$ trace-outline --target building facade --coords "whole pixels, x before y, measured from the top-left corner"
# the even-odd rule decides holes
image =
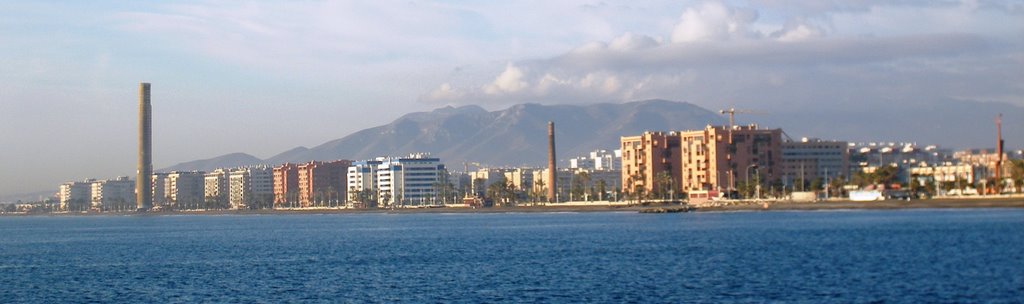
[[[83,181],[69,182],[60,185],[58,192],[59,208],[64,211],[85,211],[89,209],[91,200],[92,190],[92,183],[96,180],[88,179]]]
[[[849,179],[850,160],[849,147],[848,143],[844,141],[831,141],[816,139],[803,138],[799,141],[787,141],[782,144],[783,176],[783,184],[789,186],[800,191],[808,191],[804,188],[809,181],[819,179],[823,181],[841,178]]]
[[[204,177],[205,173],[201,171],[176,171],[168,173],[165,183],[165,189],[169,201],[171,205],[178,209],[203,209],[207,208],[204,195]]]
[[[204,199],[207,204],[219,208],[226,208],[229,204],[230,185],[229,180],[230,170],[226,169],[217,169],[215,170],[204,174]]]
[[[378,187],[376,176],[377,168],[381,165],[382,161],[378,160],[364,160],[353,162],[347,169],[346,177],[347,187],[347,201],[358,207],[377,207],[377,200]]]
[[[674,132],[667,133],[661,132],[646,132],[640,135],[620,138],[621,146],[621,182],[624,192],[633,193],[652,192],[656,190],[656,179],[667,177],[675,177],[677,181],[681,173],[680,136]]]
[[[169,206],[169,201],[166,192],[166,181],[168,173],[154,173],[151,178],[152,190],[152,196],[153,202],[155,207],[165,208]]]
[[[377,167],[375,174],[376,182],[378,186],[378,200],[384,206],[421,206],[438,204],[437,195],[438,186],[446,181],[441,180],[445,175],[446,168],[438,158],[432,158],[424,154],[414,154],[407,157],[391,158],[377,158],[381,162]]]
[[[681,171],[682,191],[705,190],[729,190],[736,189],[738,183],[763,185],[782,178],[782,155],[781,151],[782,135],[781,129],[761,129],[755,125],[729,127],[722,126],[708,126],[703,130],[680,132],[682,150]]]
[[[781,146],[782,129],[761,129],[756,125],[727,127],[710,125],[701,130],[693,130],[678,132],[646,132],[638,136],[621,137],[622,168],[621,177],[624,192],[630,193],[643,192],[660,194],[686,192],[698,190],[733,190],[741,183],[762,185],[781,180],[783,173]]]
[[[94,181],[91,185],[91,207],[96,210],[111,211],[127,211],[136,209],[135,192],[136,183],[127,176],[122,176],[114,179]]]
[[[263,209],[272,208],[273,204],[273,168],[265,166],[254,166],[252,167],[240,168],[230,171],[229,176],[229,204],[231,209]]]
[[[612,151],[604,150],[597,150],[590,152],[588,156],[577,157],[570,160],[570,168],[576,169],[593,170],[613,170],[618,171],[620,167],[619,163],[622,156],[621,154],[622,150],[617,149]]]
[[[297,170],[299,199],[300,207],[315,207],[336,206],[343,202],[347,196],[347,169],[351,165],[351,161],[347,160],[338,160],[329,162],[319,161],[314,161],[299,165]]]
[[[297,207],[299,190],[298,187],[298,168],[296,164],[286,163],[273,168],[273,182],[274,204],[275,208],[280,208]]]

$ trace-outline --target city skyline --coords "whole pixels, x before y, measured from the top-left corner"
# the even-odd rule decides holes
[[[8,194],[48,189],[58,182],[96,176],[116,176],[131,172],[135,143],[131,85],[145,79],[160,84],[154,99],[155,167],[235,152],[248,152],[263,158],[296,146],[310,146],[388,121],[403,114],[452,105],[478,104],[492,110],[521,102],[566,103],[620,102],[650,98],[684,100],[712,110],[732,104],[749,108],[795,107],[816,103],[923,102],[937,98],[1024,105],[1021,66],[1024,5],[1008,1],[919,2],[886,3],[737,1],[654,2],[635,7],[627,2],[492,3],[388,2],[224,3],[199,1],[153,5],[114,3],[1,3],[0,42],[13,47],[0,49],[5,67],[0,92],[4,174],[0,174],[0,193]]]

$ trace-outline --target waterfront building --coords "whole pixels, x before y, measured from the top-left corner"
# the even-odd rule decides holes
[[[136,186],[135,182],[127,176],[122,176],[114,179],[106,180],[99,180],[91,182],[91,207],[96,210],[111,211],[120,211],[135,210],[136,204],[134,191]]]
[[[229,200],[230,208],[235,209],[260,209],[271,208],[273,205],[273,168],[266,166],[255,166],[251,167],[241,168],[229,171]]]
[[[715,190],[719,191],[736,189],[738,183],[765,185],[782,179],[781,129],[761,129],[756,125],[726,127],[709,125],[702,130],[693,130],[677,132],[646,132],[640,135],[621,137],[622,172],[621,179],[624,192],[642,192],[660,194],[686,192],[698,190],[708,191]]]
[[[351,161],[347,160],[338,160],[329,162],[319,161],[313,161],[299,165],[297,170],[299,199],[299,203],[301,207],[326,206],[338,206],[347,196],[347,169],[351,165]]]
[[[787,141],[782,144],[783,178],[783,184],[799,191],[805,191],[806,184],[819,178],[822,182],[839,178],[849,178],[850,159],[848,143],[844,141],[833,141],[817,139],[803,138],[799,141]]]
[[[511,182],[517,190],[530,189],[530,187],[523,188],[522,184],[532,185],[534,176],[528,171],[532,169],[500,168],[481,168],[477,170],[469,172],[469,176],[471,185],[472,193],[477,196],[484,196],[487,188],[492,184],[503,181],[507,183]],[[525,172],[528,176],[524,176]]]
[[[482,197],[485,195],[486,187],[491,184],[499,180],[502,175],[497,169],[487,168],[481,168],[468,173],[470,184],[470,192],[475,196]]]
[[[606,200],[615,200],[619,198],[618,195],[622,188],[621,179],[622,174],[620,170],[592,170],[567,168],[559,170],[557,175],[558,181],[558,187],[557,191],[561,201],[583,201]],[[534,178],[540,182],[535,182],[536,185],[548,185],[546,169],[534,171]],[[543,192],[538,186],[533,189]]]
[[[554,191],[559,202],[570,201],[570,192],[572,185],[574,171],[570,168],[557,169],[555,176],[556,180],[556,187]],[[547,199],[546,194],[551,184],[549,170],[549,168],[543,168],[541,169],[537,169],[532,172],[533,178],[533,188],[536,193],[545,193],[544,198],[540,201],[546,201],[550,202],[550,199]]]
[[[682,186],[682,191],[703,190],[729,190],[736,189],[738,183],[764,185],[781,179],[782,174],[781,129],[761,129],[755,124],[744,126],[734,126],[730,129],[724,126],[708,126],[703,130],[679,132],[682,158],[680,162]]]
[[[165,208],[169,206],[169,202],[166,191],[166,180],[168,173],[153,173],[151,176],[151,180],[152,196],[154,207],[158,207]]]
[[[989,176],[989,167],[982,165],[974,165],[965,163],[955,164],[949,162],[929,167],[926,163],[919,166],[910,168],[910,176],[925,177],[941,186],[941,183],[952,183],[961,182],[972,185],[980,180]]]
[[[378,188],[378,196],[380,203],[386,206],[418,206],[440,204],[436,199],[439,186],[446,181],[441,180],[445,175],[446,170],[440,159],[430,157],[426,154],[413,154],[407,157],[387,158],[377,158],[380,163],[375,171]]]
[[[376,171],[379,165],[383,162],[379,160],[363,160],[354,162],[347,168],[346,178],[347,186],[347,201],[358,207],[376,207],[378,186],[376,176]]]
[[[621,170],[599,170],[582,171],[578,171],[570,184],[576,184],[575,179],[580,177],[582,173],[586,173],[586,179],[582,181],[587,190],[585,200],[607,200],[618,199],[617,194],[621,189]]]
[[[204,209],[209,207],[205,204],[204,191],[204,177],[205,173],[201,171],[173,171],[168,174],[165,183],[165,191],[167,191],[168,200],[172,206],[178,209]]]
[[[229,205],[230,183],[229,178],[230,170],[221,168],[204,174],[204,201],[210,206],[216,206],[216,208],[225,208]]]
[[[298,168],[296,164],[286,163],[273,168],[273,182],[274,204],[275,208],[293,207],[297,206],[298,200]]]
[[[674,177],[679,180],[681,167],[679,163],[681,160],[679,136],[676,132],[665,133],[661,132],[646,132],[637,136],[621,137],[621,183],[625,192],[635,193],[640,192],[652,192],[655,188],[655,179],[664,176]]]
[[[92,183],[96,180],[92,179],[88,179],[83,181],[68,182],[60,185],[58,190],[59,208],[64,211],[84,211],[88,209],[91,201],[92,189]]]

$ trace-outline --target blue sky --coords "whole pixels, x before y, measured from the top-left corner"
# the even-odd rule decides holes
[[[828,103],[834,91],[855,92],[861,100],[947,98],[1024,105],[1024,3],[1017,1],[874,1],[870,0],[626,1],[405,1],[0,1],[0,166],[0,194],[55,189],[60,182],[91,177],[105,178],[134,172],[136,86],[141,81],[153,82],[155,167],[234,152],[247,152],[264,158],[296,146],[311,146],[392,120],[405,113],[450,105],[479,104],[491,110],[522,102],[559,103],[619,102],[650,98],[684,100],[713,109],[728,103],[763,108],[779,105]]]

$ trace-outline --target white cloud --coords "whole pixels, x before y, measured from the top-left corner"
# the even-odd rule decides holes
[[[489,94],[515,93],[525,89],[529,86],[524,79],[525,71],[509,62],[503,72],[495,78],[493,82],[483,87],[484,91]]]
[[[676,24],[671,34],[671,41],[676,43],[702,41],[717,41],[741,38],[758,37],[759,33],[750,29],[751,24],[757,20],[758,14],[753,10],[730,7],[718,2],[709,2],[697,8],[688,8],[681,15],[680,22]]]
[[[628,32],[614,39],[608,44],[608,48],[619,51],[632,51],[652,48],[656,47],[660,44],[657,39],[644,35]]]
[[[892,11],[879,3],[861,9],[838,8],[844,23],[834,23],[830,18],[774,15],[772,21],[758,19],[761,13],[754,9],[729,6],[715,1],[684,9],[677,22],[667,29],[670,43],[660,42],[655,33],[636,33],[629,31],[608,40],[584,43],[559,56],[510,63],[492,82],[479,89],[467,85],[461,98],[443,100],[447,102],[510,104],[526,101],[543,102],[617,101],[645,98],[694,99],[708,104],[727,100],[744,100],[798,104],[821,102],[830,92],[869,96],[864,98],[920,98],[975,95],[1000,96],[1000,100],[1017,99],[1013,103],[1024,104],[1024,89],[1013,82],[1023,80],[1024,75],[1005,72],[1021,67],[1019,43],[1008,49],[1005,42],[982,31],[954,31],[938,25],[931,32],[927,27],[941,22],[942,18],[925,18],[926,24],[907,22],[906,27],[924,27],[914,31],[862,33],[848,29],[853,17],[877,24],[878,13],[892,18]],[[955,15],[960,22],[974,24],[979,16],[991,17],[991,11],[971,13],[963,5],[942,5],[927,8],[930,16]]]
[[[789,26],[772,34],[772,37],[780,41],[787,42],[801,41],[824,36],[824,31],[821,29],[812,25],[804,24],[798,24],[794,26]]]
[[[465,95],[463,94],[465,93],[453,88],[449,83],[444,83],[436,89],[430,92],[428,96],[431,100],[454,100],[460,98]]]

